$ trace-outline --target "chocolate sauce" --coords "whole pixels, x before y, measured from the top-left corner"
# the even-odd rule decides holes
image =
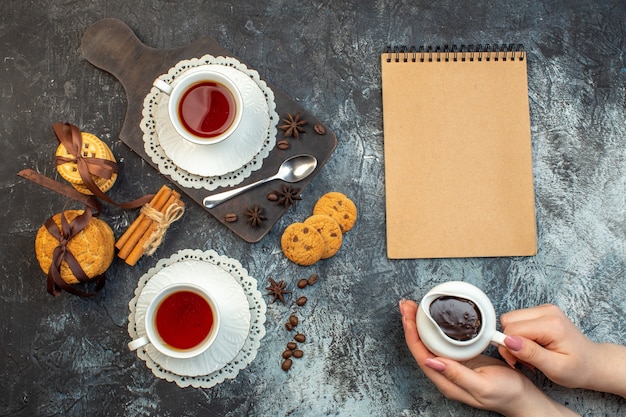
[[[431,316],[447,336],[455,340],[464,341],[472,339],[476,337],[480,330],[482,318],[480,312],[474,303],[470,300],[458,297],[448,296],[441,296],[434,300],[430,305],[429,310]]]

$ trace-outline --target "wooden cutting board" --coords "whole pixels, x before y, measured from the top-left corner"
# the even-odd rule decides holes
[[[140,127],[144,99],[151,89],[152,81],[182,60],[201,57],[207,54],[237,58],[210,37],[201,38],[182,48],[161,50],[145,46],[127,25],[120,20],[107,18],[96,22],[87,29],[81,40],[81,52],[85,59],[95,66],[112,74],[123,86],[127,95],[127,108],[124,122],[119,136],[122,141],[154,168],[158,168],[144,150],[143,133]],[[183,187],[167,176],[183,192],[211,214],[224,226],[249,243],[260,241],[288,209],[267,199],[267,195],[273,191],[281,189],[282,181],[272,181],[242,194],[211,209],[206,209],[201,202],[208,195],[230,189],[225,187],[212,191]],[[318,167],[309,177],[293,185],[302,192],[322,168],[337,146],[336,135],[327,126],[324,136],[313,132],[313,126],[321,122],[274,86],[265,81],[275,96],[276,110],[281,120],[289,113],[294,114],[299,112],[308,123],[304,126],[306,130],[297,140],[290,138],[290,147],[287,151],[274,148],[263,162],[263,166],[240,184],[244,185],[275,174],[282,161],[291,156],[306,153],[316,156],[318,160]],[[252,227],[246,222],[245,209],[256,204],[263,208],[266,219],[260,227]],[[227,213],[236,213],[239,219],[232,224],[223,219]],[[283,131],[279,129],[277,141],[283,138]]]

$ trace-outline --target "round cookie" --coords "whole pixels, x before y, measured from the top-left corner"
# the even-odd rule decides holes
[[[325,215],[318,214],[311,216],[304,221],[305,224],[308,224],[315,228],[321,235],[325,244],[325,249],[321,257],[323,259],[329,258],[335,255],[341,247],[343,238],[342,231],[339,225],[332,217]]]
[[[325,249],[325,245],[323,237],[317,231],[313,226],[297,222],[288,226],[281,237],[281,244],[282,250],[286,257],[296,264],[304,266],[311,265],[320,260]]]
[[[92,278],[104,273],[113,261],[114,253],[114,236],[113,232],[107,223],[97,218],[91,218],[89,224],[77,234],[70,239],[66,247],[75,257],[88,277]],[[35,241],[35,250],[37,259],[43,271],[47,274],[53,261],[53,251],[59,245],[59,241],[49,233],[44,224],[38,231]],[[60,268],[61,278],[69,284],[75,284],[79,282],[72,272],[67,263],[63,261]],[[63,212],[68,222],[82,214],[83,210],[70,210]],[[61,227],[61,213],[57,213],[52,218],[57,227]]]
[[[81,151],[83,157],[92,157],[109,160],[115,162],[114,155],[108,146],[93,134],[81,132],[83,147]],[[61,177],[70,183],[75,189],[84,194],[91,195],[93,194],[85,185],[78,170],[76,162],[71,161],[57,165],[57,169]],[[92,178],[97,186],[104,192],[110,190],[117,179],[117,173],[113,173],[109,179],[92,175]],[[74,158],[68,151],[62,143],[57,148],[55,155],[71,159]]]
[[[353,201],[343,194],[338,192],[329,192],[321,197],[314,206],[313,213],[314,215],[321,214],[330,216],[338,223],[343,233],[348,232],[355,224],[357,216],[357,208]]]
[[[93,175],[91,176],[95,183],[102,192],[106,192],[111,189],[116,181],[118,174],[114,172],[109,179],[100,177]],[[89,195],[93,195],[93,192],[83,183],[81,178],[81,183],[71,183],[72,186],[78,191],[84,194]],[[116,162],[115,158],[109,147],[105,144],[107,151],[107,155],[106,159],[113,162]]]

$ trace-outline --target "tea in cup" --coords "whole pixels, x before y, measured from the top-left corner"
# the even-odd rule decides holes
[[[439,285],[430,290],[423,298],[418,308],[416,320],[420,338],[426,347],[436,355],[457,360],[468,360],[480,354],[491,344],[504,344],[505,335],[496,330],[496,317],[494,308],[491,302],[484,292],[469,283],[458,281],[451,281]]]
[[[169,119],[178,134],[190,142],[201,145],[218,143],[229,137],[239,125],[243,112],[243,100],[237,85],[227,76],[215,69],[216,65],[204,65],[190,69],[183,73],[170,84],[159,78],[154,81],[153,85],[169,97],[168,110]]]
[[[170,285],[164,288],[149,302],[145,315],[145,329],[146,335],[131,341],[128,345],[131,352],[150,343],[158,351],[165,355],[175,358],[189,358],[197,356],[206,351],[215,340],[218,334],[221,320],[218,306],[213,296],[203,288],[193,284],[184,283]]]

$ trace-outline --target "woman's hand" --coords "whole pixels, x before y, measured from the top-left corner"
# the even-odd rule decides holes
[[[626,396],[626,347],[610,344],[598,344],[588,339],[566,316],[559,308],[553,305],[544,305],[510,312],[501,316],[502,331],[508,335],[505,341],[506,347],[499,346],[499,352],[509,365],[514,366],[519,360],[540,370],[554,382],[567,387],[578,388],[586,388]]]
[[[502,361],[482,355],[463,363],[448,359],[435,357],[421,342],[415,320],[417,309],[415,302],[402,300],[400,304],[406,343],[418,364],[427,376],[447,398],[459,401],[476,408],[495,411],[510,417],[520,416],[575,415],[572,411],[550,399],[535,386],[531,381],[516,370],[509,367]]]

